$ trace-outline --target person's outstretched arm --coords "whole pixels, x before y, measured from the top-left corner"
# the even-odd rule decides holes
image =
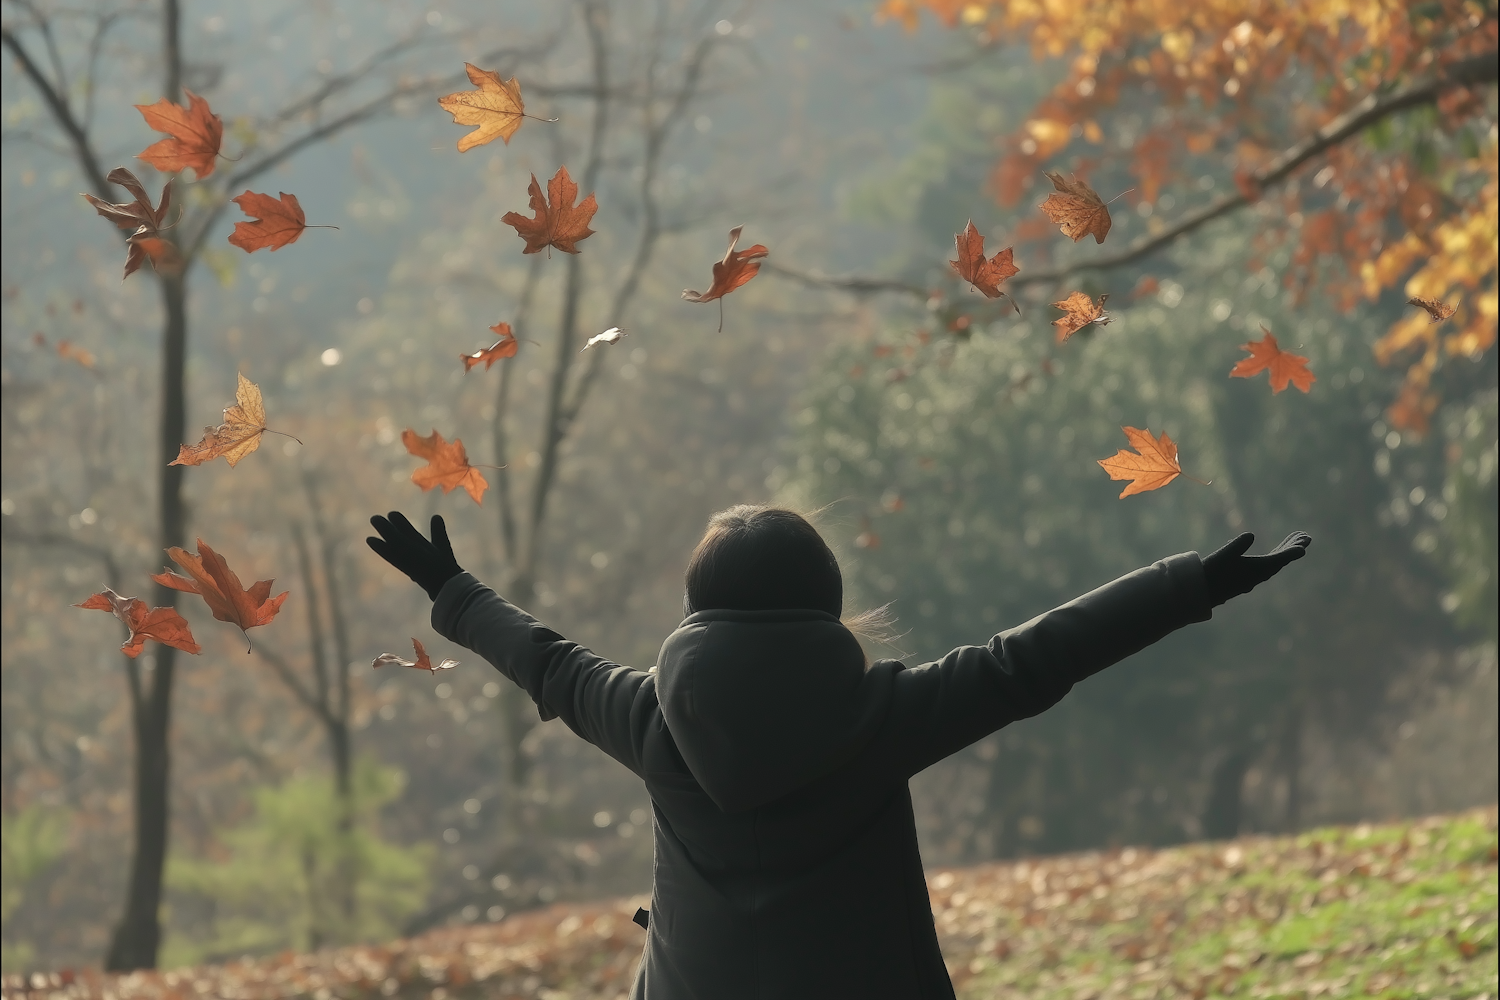
[[[1246,532],[1203,559],[1193,552],[1172,556],[1124,576],[1017,627],[998,634],[985,646],[962,646],[937,661],[899,672],[895,678],[893,746],[909,776],[1013,721],[1039,714],[1060,700],[1074,684],[1140,650],[1187,624],[1210,619],[1212,608],[1250,590],[1304,554],[1312,538],[1297,531],[1266,556],[1246,556],[1255,536]]]
[[[367,538],[369,547],[424,588],[433,600],[432,625],[439,634],[481,655],[531,696],[543,721],[561,717],[571,730],[640,774],[639,749],[655,708],[653,674],[616,664],[564,638],[502,598],[458,566],[441,515],[432,518],[432,540],[426,539],[399,511],[370,519],[380,537]]]

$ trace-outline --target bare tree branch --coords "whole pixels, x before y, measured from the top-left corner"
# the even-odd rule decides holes
[[[254,646],[255,653],[269,665],[301,704],[314,714],[326,725],[332,721],[326,709],[306,686],[284,658],[266,645],[264,639],[258,639],[259,645]]]
[[[1256,194],[1283,182],[1308,160],[1342,143],[1380,121],[1408,108],[1434,103],[1444,92],[1458,87],[1497,82],[1497,52],[1493,51],[1453,64],[1436,77],[1391,91],[1376,91],[1250,175],[1247,181]],[[1257,198],[1238,191],[1222,196],[1189,213],[1156,234],[1140,238],[1117,253],[1092,260],[1075,261],[1049,270],[1024,272],[1009,280],[1012,288],[1054,283],[1082,271],[1110,269],[1134,262],[1153,253],[1213,220],[1252,203]],[[926,298],[928,289],[896,279],[854,277],[826,277],[767,262],[764,271],[808,286],[836,289],[859,295],[897,291]]]
[[[55,120],[67,137],[84,173],[96,196],[109,201],[113,196],[87,132],[75,116],[60,87],[62,80],[56,86],[49,80],[22,43],[9,27],[0,28],[0,41],[14,56],[26,77],[30,80],[52,112]]]

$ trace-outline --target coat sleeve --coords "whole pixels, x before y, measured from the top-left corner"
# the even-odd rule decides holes
[[[560,717],[571,730],[638,774],[642,772],[641,749],[657,705],[654,674],[613,663],[566,639],[500,597],[468,573],[462,573],[446,582],[433,605],[432,624],[436,632],[482,656],[533,699],[543,722]]]
[[[895,752],[900,768],[908,777],[1013,721],[1039,714],[1059,701],[1077,682],[1150,645],[1176,629],[1212,617],[1199,555],[1192,552],[1172,556],[1140,569],[994,637],[986,646],[961,646],[939,660],[896,673],[891,721],[893,731],[888,749]]]

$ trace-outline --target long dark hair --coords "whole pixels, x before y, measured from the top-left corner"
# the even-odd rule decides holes
[[[797,511],[764,505],[740,504],[714,514],[690,559],[685,574],[685,613],[714,609],[759,610],[790,609],[816,609],[838,617],[856,635],[889,645],[894,640],[889,605],[843,618],[843,579],[835,556],[811,522]]]

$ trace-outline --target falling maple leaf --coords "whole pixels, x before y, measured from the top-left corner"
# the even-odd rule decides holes
[[[1317,377],[1306,367],[1309,358],[1282,351],[1272,333],[1262,324],[1264,336],[1261,340],[1242,344],[1240,348],[1249,352],[1251,356],[1237,362],[1230,372],[1230,377],[1248,378],[1268,369],[1273,395],[1287,388],[1289,381],[1306,394]]]
[[[145,602],[137,598],[124,598],[107,587],[74,607],[112,612],[129,630],[128,638],[120,648],[128,658],[138,657],[147,638],[192,654],[200,654],[201,648],[192,636],[188,623],[176,610],[170,607],[148,608]]]
[[[480,69],[466,61],[465,69],[470,81],[479,90],[455,92],[438,99],[439,105],[453,116],[454,124],[478,126],[475,130],[460,138],[456,147],[461,153],[499,138],[506,144],[527,116],[525,112],[519,84],[514,77],[503,82],[497,73]],[[554,118],[537,120],[558,121]]]
[[[164,98],[153,105],[136,105],[149,127],[157,131],[169,133],[170,138],[160,140],[137,154],[137,158],[166,173],[176,173],[191,167],[199,181],[211,175],[222,143],[223,123],[221,118],[211,112],[208,102],[187,89],[182,89],[189,102],[186,108]]]
[[[1040,206],[1054,224],[1058,224],[1063,235],[1076,242],[1091,233],[1101,245],[1111,229],[1112,221],[1107,205],[1087,183],[1076,178],[1067,180],[1059,173],[1049,171],[1044,173],[1057,190],[1048,196]]]
[[[167,549],[168,556],[189,574],[187,578],[168,571],[152,575],[152,580],[168,588],[201,596],[215,619],[236,625],[244,633],[250,628],[271,623],[290,592],[284,592],[273,598],[269,596],[274,580],[257,581],[247,590],[243,588],[238,577],[228,566],[226,561],[200,538],[197,542],[198,555],[175,546]]]
[[[1414,296],[1407,300],[1408,304],[1419,307],[1428,313],[1433,323],[1441,322],[1454,314],[1457,306],[1451,306],[1439,300]]]
[[[425,492],[440,485],[446,495],[461,485],[476,503],[480,504],[488,484],[480,472],[468,463],[466,452],[461,440],[456,438],[449,444],[435,429],[429,437],[420,437],[411,429],[405,429],[402,435],[402,442],[410,454],[427,460],[429,464],[414,471],[410,479]]]
[[[412,640],[417,657],[415,661],[405,659],[397,654],[386,652],[381,653],[372,660],[372,669],[387,665],[397,665],[410,668],[426,670],[434,673],[439,670],[450,669],[459,665],[459,661],[447,657],[434,666],[421,642],[413,637]]]
[[[590,338],[581,349],[580,353],[598,344],[613,345],[628,334],[616,327],[612,327]]]
[[[201,441],[196,445],[180,445],[179,454],[169,465],[196,466],[222,456],[232,468],[244,457],[258,449],[261,437],[268,429],[265,425],[266,416],[261,391],[257,385],[239,373],[235,404],[223,410],[224,421],[216,427],[206,427]]]
[[[502,222],[512,226],[525,241],[524,254],[536,253],[547,247],[555,247],[560,251],[572,254],[579,253],[574,244],[594,233],[587,225],[597,210],[597,203],[593,192],[580,204],[573,206],[579,189],[564,165],[549,181],[545,199],[536,177],[532,173],[529,188],[530,206],[536,217],[530,219],[516,212],[509,212],[502,216]]]
[[[482,362],[487,370],[498,360],[515,356],[519,347],[519,343],[508,323],[500,322],[488,328],[500,338],[493,346],[473,353],[460,356],[464,364],[466,373],[474,367]]]
[[[984,253],[984,239],[970,219],[964,232],[956,235],[955,240],[958,259],[949,261],[951,267],[965,280],[987,297],[996,298],[1005,295],[998,286],[1019,272],[1019,268],[1013,263],[1013,248],[1007,247],[986,260]]]
[[[1098,464],[1108,472],[1112,480],[1132,480],[1119,495],[1121,499],[1130,495],[1158,489],[1168,484],[1182,474],[1176,445],[1164,431],[1157,440],[1149,431],[1130,427],[1121,427],[1137,453],[1121,449],[1111,458],[1098,460]]]
[[[159,235],[165,228],[165,218],[171,202],[171,181],[164,185],[159,205],[152,207],[151,200],[144,187],[131,171],[123,167],[116,167],[105,177],[108,182],[122,186],[135,197],[133,201],[124,203],[108,203],[86,192],[82,195],[100,215],[124,230],[134,230],[127,239],[127,257],[123,276],[128,278],[149,258],[157,273],[169,275],[181,272],[182,260],[174,244]]]
[[[737,226],[729,231],[729,241],[725,256],[712,266],[713,282],[706,292],[684,290],[681,297],[687,301],[700,303],[720,299],[720,316],[719,329],[722,333],[722,297],[750,281],[760,271],[760,261],[768,255],[768,248],[759,243],[739,252],[735,248],[744,226]]]
[[[265,247],[273,251],[296,241],[306,228],[305,215],[295,195],[281,192],[279,201],[265,194],[248,191],[232,199],[252,221],[235,223],[234,231],[228,238],[229,243],[250,253]]]
[[[1109,294],[1102,294],[1096,304],[1087,294],[1081,291],[1073,291],[1067,299],[1051,303],[1054,307],[1064,310],[1066,315],[1054,320],[1052,324],[1057,327],[1056,339],[1059,344],[1065,342],[1077,331],[1090,324],[1107,325],[1112,319],[1103,309]]]

